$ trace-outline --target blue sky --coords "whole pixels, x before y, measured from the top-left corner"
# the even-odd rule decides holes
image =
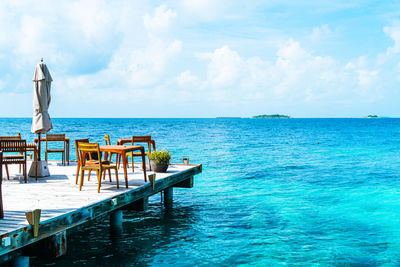
[[[396,1],[289,1],[285,0],[257,1],[196,0],[174,1],[12,1],[2,0],[0,4],[0,85],[0,117],[30,117],[32,113],[32,77],[36,63],[43,57],[49,68],[53,78],[50,112],[51,117],[187,117],[250,116],[260,114],[286,114],[296,117],[358,117],[370,114],[399,117],[400,82],[400,4]]]

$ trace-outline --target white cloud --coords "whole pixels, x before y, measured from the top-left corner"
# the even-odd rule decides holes
[[[333,32],[328,25],[325,24],[319,27],[315,27],[312,31],[311,35],[309,37],[310,40],[314,42],[316,42],[330,38],[334,33]]]
[[[363,87],[367,86],[371,86],[377,79],[378,73],[378,71],[374,70],[373,71],[365,70],[359,70],[357,71],[359,75],[358,77],[358,81],[359,85]]]
[[[3,2],[0,6],[0,24],[4,30],[8,29],[8,24],[12,27],[9,32],[4,32],[3,36],[11,36],[16,33],[16,38],[0,38],[0,56],[6,60],[13,58],[12,64],[20,69],[27,70],[33,69],[35,64],[42,56],[52,68],[52,72],[56,72],[56,77],[62,75],[80,75],[88,79],[97,75],[86,75],[100,73],[104,78],[104,72],[114,72],[118,69],[118,73],[128,73],[132,80],[138,78],[137,84],[149,84],[148,80],[153,80],[162,74],[168,61],[182,50],[182,41],[173,39],[169,40],[166,32],[161,36],[148,37],[156,31],[167,31],[176,13],[164,5],[154,8],[154,16],[135,16],[135,9],[140,10],[141,5],[123,1],[114,1],[110,3],[105,1],[83,0],[72,2],[50,2],[42,9],[42,5],[18,2]],[[8,50],[13,51],[14,55],[5,54],[1,53]],[[25,10],[30,10],[29,15],[25,15]],[[142,25],[142,29],[138,29],[138,25]],[[31,70],[29,76],[33,75]]]
[[[393,39],[394,43],[394,45],[393,46],[388,48],[387,53],[390,54],[395,54],[399,53],[400,49],[400,21],[396,20],[392,23],[392,25],[391,26],[387,26],[383,29],[385,33],[386,34],[391,38]]]
[[[21,33],[19,36],[18,45],[15,52],[19,54],[28,54],[37,53],[45,49],[47,45],[44,40],[46,40],[45,35],[49,30],[45,22],[40,18],[28,16],[23,16],[21,20],[21,24],[20,29]]]
[[[182,13],[187,15],[189,17],[204,21],[209,21],[217,18],[223,15],[223,11],[230,5],[230,2],[226,0],[182,0],[180,5],[182,9]]]
[[[116,23],[115,18],[120,14],[108,4],[104,1],[92,0],[80,0],[82,1],[72,2],[68,7],[66,15],[66,19],[72,23],[68,26],[72,28],[72,29],[82,34],[83,39],[84,42],[103,41],[107,39],[109,34],[112,29],[113,31]],[[120,5],[116,2],[117,6]]]
[[[210,61],[207,68],[207,77],[209,82],[212,87],[225,87],[234,84],[240,72],[242,63],[242,59],[236,51],[232,51],[228,46],[224,46],[211,53],[205,54],[204,57],[209,59]]]
[[[154,15],[152,16],[146,13],[143,17],[143,20],[145,28],[151,33],[157,34],[161,34],[169,28],[171,24],[173,19],[177,16],[177,13],[170,9],[165,5],[160,5],[162,6],[157,7],[154,12]]]
[[[379,71],[366,68],[368,66],[366,58],[361,57],[353,61],[342,64],[330,57],[316,56],[303,48],[299,42],[290,39],[276,51],[276,58],[272,61],[266,61],[258,57],[245,58],[227,46],[223,46],[209,53],[196,53],[198,59],[207,63],[207,76],[198,84],[205,84],[206,91],[201,92],[203,98],[216,102],[222,101],[226,105],[247,105],[261,101],[268,106],[278,102],[282,105],[301,105],[301,103],[312,105],[324,103],[328,104],[349,103],[353,101],[373,101],[379,99],[380,95],[376,88],[379,77]],[[192,73],[187,71],[181,77]]]
[[[187,87],[197,87],[197,89],[200,85],[200,81],[198,77],[192,74],[190,70],[187,70],[183,72],[179,74],[179,75],[176,79],[179,86],[184,88]]]

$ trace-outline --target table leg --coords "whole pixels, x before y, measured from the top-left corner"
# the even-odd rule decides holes
[[[146,166],[145,153],[144,149],[145,148],[141,149],[142,159],[143,166],[144,178],[145,182],[147,182]]]
[[[69,145],[70,145],[68,140],[66,144],[67,148],[67,153],[66,151],[67,157],[67,163],[69,167],[69,151],[70,153],[69,149],[70,149]]]
[[[128,184],[127,171],[127,160],[125,152],[124,152],[121,154],[123,162],[124,173],[126,188],[128,188]]]

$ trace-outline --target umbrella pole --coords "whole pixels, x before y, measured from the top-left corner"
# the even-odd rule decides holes
[[[39,132],[38,137],[38,161],[41,161],[41,135]]]
[[[37,163],[35,164],[31,164],[31,165],[28,176],[29,175],[31,177],[35,177],[37,173],[37,177],[43,177],[50,176],[50,173],[48,169],[48,165],[46,161],[41,161],[41,135],[39,132],[38,137],[38,144]]]

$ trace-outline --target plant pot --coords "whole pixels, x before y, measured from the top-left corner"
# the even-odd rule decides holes
[[[150,166],[152,171],[161,173],[165,173],[167,171],[169,164],[170,163],[157,163],[153,161],[155,160],[150,160]]]

